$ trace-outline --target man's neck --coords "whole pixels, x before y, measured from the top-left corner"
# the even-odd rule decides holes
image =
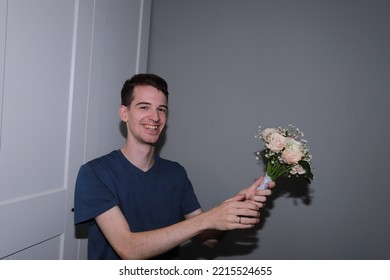
[[[130,162],[141,170],[145,171],[146,172],[147,171],[153,166],[154,162],[154,153],[155,149],[153,146],[149,145],[139,146],[141,145],[131,145],[130,143],[126,143],[126,144],[121,150],[124,155]]]

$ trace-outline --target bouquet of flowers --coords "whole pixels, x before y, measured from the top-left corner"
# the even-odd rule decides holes
[[[280,127],[276,128],[267,128],[262,130],[259,126],[259,131],[255,137],[264,142],[266,148],[264,153],[256,152],[256,159],[259,160],[262,154],[267,160],[266,175],[261,185],[256,189],[265,189],[268,187],[268,183],[275,180],[279,177],[288,174],[297,176],[302,175],[309,179],[310,182],[313,178],[313,175],[311,169],[311,156],[307,145],[307,141],[302,138],[304,135],[299,129],[290,124],[286,130]]]

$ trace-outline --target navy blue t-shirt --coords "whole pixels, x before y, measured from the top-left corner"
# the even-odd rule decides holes
[[[200,208],[200,205],[195,194],[191,183],[184,168],[178,163],[166,160],[156,156],[154,164],[151,169],[145,172],[136,167],[127,160],[120,150],[116,150],[108,154],[93,160],[81,166],[76,182],[75,197],[75,224],[90,222],[88,237],[88,259],[120,259],[112,248],[95,222],[94,218],[117,205],[123,213],[129,225],[132,232],[140,232],[165,227],[180,222],[184,216]],[[156,258],[178,258],[178,247]]]

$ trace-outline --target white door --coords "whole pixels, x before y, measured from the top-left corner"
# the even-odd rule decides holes
[[[74,183],[79,166],[87,160],[118,147],[124,140],[119,130],[119,120],[116,115],[121,84],[126,78],[138,71],[143,71],[146,65],[145,48],[150,8],[150,1],[118,1],[22,0],[0,0],[0,259],[38,259],[85,258],[85,240],[79,240],[75,235],[72,210],[73,206]]]

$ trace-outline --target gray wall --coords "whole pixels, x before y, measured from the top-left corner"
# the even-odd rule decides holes
[[[163,75],[171,86],[169,125],[161,154],[165,157],[181,162],[187,169],[203,207],[208,209],[232,195],[264,172],[264,165],[255,161],[254,152],[263,148],[254,136],[259,126],[270,127],[292,123],[303,130],[312,152],[316,178],[309,187],[298,180],[280,180],[262,215],[262,224],[256,229],[229,233],[212,255],[197,251],[194,245],[184,245],[187,258],[252,259],[390,259],[389,197],[388,168],[389,111],[390,59],[390,1],[323,1],[197,0],[159,0],[153,1],[148,71]]]

